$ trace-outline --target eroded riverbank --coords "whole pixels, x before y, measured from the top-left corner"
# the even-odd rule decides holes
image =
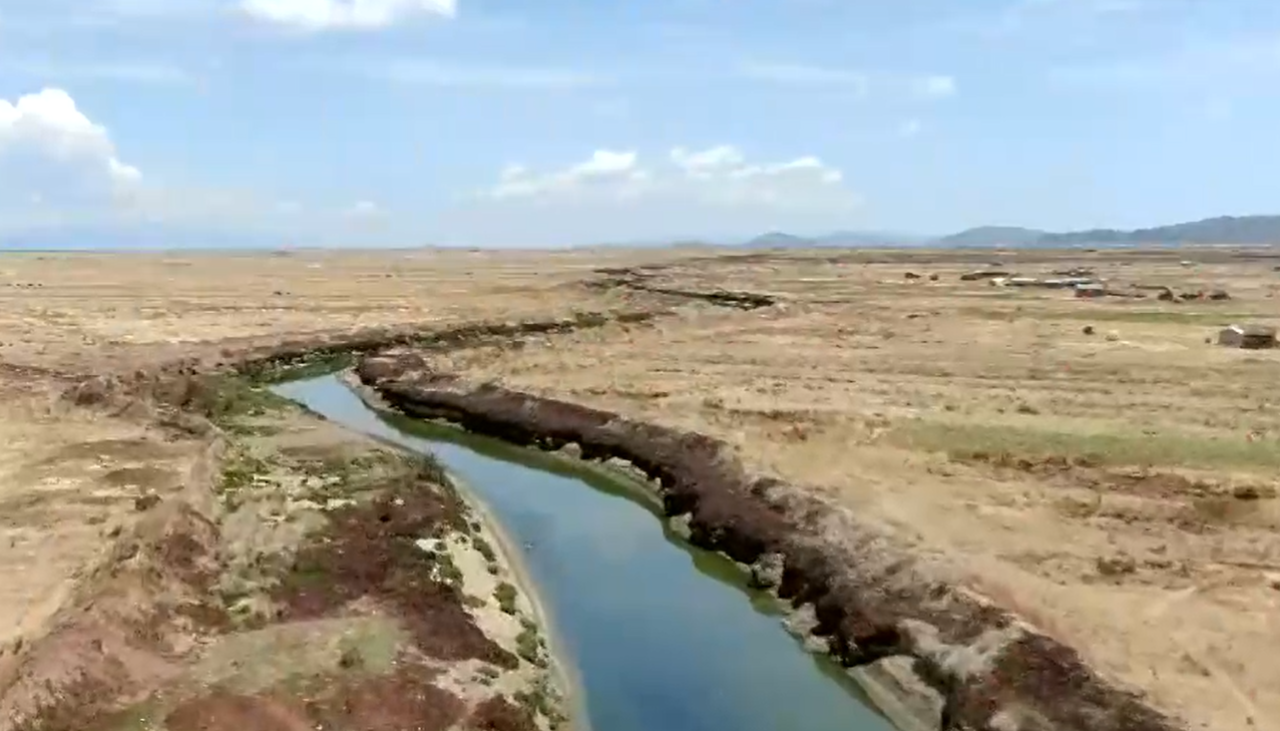
[[[729,727],[741,731],[887,731],[891,726],[867,707],[833,662],[813,659],[780,625],[768,596],[746,590],[743,573],[725,558],[693,547],[655,518],[653,502],[639,499],[638,488],[600,470],[589,470],[549,455],[437,425],[373,412],[336,377],[289,384],[280,391],[340,424],[435,455],[452,473],[460,474],[522,548],[531,575],[547,603],[558,644],[577,672],[590,727],[615,731],[718,731]]]
[[[1166,730],[1179,725],[1094,673],[1076,653],[1007,611],[930,573],[929,567],[900,549],[887,535],[798,492],[779,480],[749,475],[724,445],[708,437],[637,422],[614,414],[433,372],[423,356],[404,351],[362,361],[359,377],[396,408],[411,416],[448,420],[472,431],[551,450],[569,450],[588,459],[617,459],[636,467],[663,501],[665,514],[686,528],[693,543],[720,552],[751,569],[754,581],[788,601],[813,635],[846,667],[874,669],[894,698],[905,701],[904,718],[943,728],[991,729]]]

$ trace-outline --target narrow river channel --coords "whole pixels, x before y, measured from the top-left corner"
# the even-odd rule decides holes
[[[767,596],[747,591],[735,566],[722,557],[693,547],[666,530],[654,511],[627,486],[592,471],[580,470],[539,452],[417,420],[381,415],[367,407],[334,375],[282,384],[273,390],[340,424],[435,456],[475,492],[517,546],[551,618],[558,647],[579,680],[589,725],[595,731],[887,731],[891,726],[864,704],[852,682],[833,663],[808,655],[772,613]]]

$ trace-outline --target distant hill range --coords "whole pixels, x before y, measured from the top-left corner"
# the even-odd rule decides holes
[[[933,246],[954,248],[1019,247],[1053,248],[1075,246],[1179,245],[1200,244],[1280,244],[1280,216],[1221,216],[1187,223],[1133,230],[1099,229],[1058,233],[1012,226],[983,226],[936,238],[868,232],[841,232],[819,237],[801,237],[779,232],[769,233],[746,242],[744,246],[755,248],[798,248],[852,246]]]

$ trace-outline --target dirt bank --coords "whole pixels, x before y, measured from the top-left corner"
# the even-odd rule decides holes
[[[1087,667],[1076,652],[1045,635],[1020,618],[978,596],[940,580],[927,564],[899,548],[892,535],[839,513],[780,480],[749,475],[725,444],[709,437],[627,419],[617,414],[488,385],[476,385],[451,375],[432,372],[427,361],[417,353],[399,351],[364,359],[357,370],[361,379],[395,407],[414,416],[447,419],[471,430],[553,450],[576,444],[585,459],[621,459],[636,466],[655,482],[667,515],[687,525],[692,541],[752,567],[754,581],[813,615],[812,634],[825,638],[831,653],[847,667],[864,666],[890,658],[905,658],[919,684],[936,692],[942,729],[1137,731],[1173,729],[1180,726],[1145,705],[1139,696],[1109,683]]]
[[[146,419],[170,425],[173,441],[206,446],[180,490],[140,495],[133,505],[138,518],[119,531],[110,554],[78,582],[74,592],[39,633],[27,634],[0,655],[0,728],[4,731],[111,731],[140,728],[174,731],[351,727],[371,729],[444,729],[458,727],[528,731],[554,728],[564,721],[561,696],[532,603],[493,534],[428,458],[406,454],[338,428],[238,377],[169,376],[127,382],[94,382],[69,391],[68,398],[110,414],[145,412]],[[147,382],[154,384],[154,399],[138,396]],[[185,406],[176,412],[165,399]]]

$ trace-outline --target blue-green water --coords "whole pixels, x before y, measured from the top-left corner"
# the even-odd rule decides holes
[[[829,662],[809,656],[770,611],[767,597],[743,589],[742,577],[730,561],[682,542],[625,486],[593,472],[575,469],[538,452],[416,420],[371,411],[333,375],[276,386],[275,391],[340,424],[434,456],[468,484],[525,554],[523,558],[554,625],[552,631],[580,680],[589,726],[595,731],[888,731],[890,725],[864,705],[850,680]]]

